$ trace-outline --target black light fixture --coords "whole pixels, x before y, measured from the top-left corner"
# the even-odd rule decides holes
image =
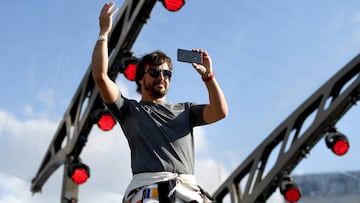
[[[74,183],[78,185],[86,182],[90,176],[90,168],[85,164],[80,161],[80,158],[76,158],[69,164],[68,169],[68,177],[71,178]]]
[[[115,67],[115,71],[117,71],[121,73],[123,73],[127,80],[134,81],[135,79],[137,67],[137,65],[139,61],[139,59],[133,55],[133,53],[129,51],[124,51],[119,57],[114,67]]]
[[[301,192],[298,186],[292,179],[289,175],[284,175],[286,176],[283,176],[279,184],[280,193],[284,196],[285,200],[292,203],[297,202],[301,197]]]

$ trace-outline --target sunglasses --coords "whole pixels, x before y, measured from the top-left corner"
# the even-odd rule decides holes
[[[150,76],[154,78],[158,78],[160,76],[161,72],[162,74],[165,78],[169,78],[170,79],[172,75],[172,71],[168,70],[158,69],[148,69],[144,71],[146,72],[144,73],[149,73]]]

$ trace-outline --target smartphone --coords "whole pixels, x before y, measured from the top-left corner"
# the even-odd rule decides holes
[[[178,61],[192,63],[203,64],[203,60],[202,53],[196,52],[191,51],[182,49],[178,49],[177,52],[177,59]]]

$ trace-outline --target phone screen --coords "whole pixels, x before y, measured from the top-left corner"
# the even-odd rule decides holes
[[[178,49],[177,54],[177,60],[183,62],[193,63],[202,64],[202,53],[190,51],[188,50]]]

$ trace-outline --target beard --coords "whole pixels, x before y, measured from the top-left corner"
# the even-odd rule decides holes
[[[168,89],[166,85],[166,83],[161,80],[157,80],[159,81],[155,81],[152,83],[146,83],[146,80],[145,83],[145,87],[144,87],[146,91],[150,92],[153,97],[156,98],[161,98],[165,96],[168,91]],[[163,88],[159,88],[156,86],[160,85],[161,84],[165,87]]]

